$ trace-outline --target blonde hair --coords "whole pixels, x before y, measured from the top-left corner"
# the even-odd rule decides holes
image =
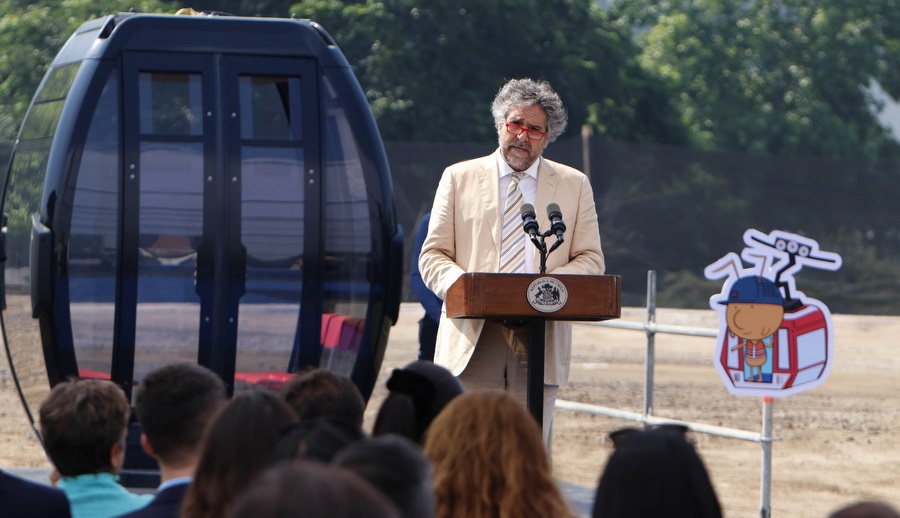
[[[178,10],[175,14],[177,15],[200,16],[208,16],[208,14],[203,12],[197,11],[190,7],[186,7]]]
[[[427,432],[424,450],[434,467],[434,481],[437,509],[436,518],[449,518],[464,516],[470,518],[569,517],[573,516],[552,476],[540,429],[523,404],[504,391],[473,391],[461,394],[451,401],[437,417]]]

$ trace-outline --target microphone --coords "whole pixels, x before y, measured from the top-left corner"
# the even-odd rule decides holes
[[[539,226],[536,220],[536,215],[534,206],[529,203],[524,203],[521,207],[520,213],[523,220],[523,228],[524,232],[528,233],[531,238],[534,238],[537,234],[539,230]]]
[[[562,215],[560,207],[557,203],[550,203],[547,207],[548,217],[551,223],[551,227],[550,232],[556,234],[558,240],[563,240],[563,235],[566,230],[566,225],[562,220]]]

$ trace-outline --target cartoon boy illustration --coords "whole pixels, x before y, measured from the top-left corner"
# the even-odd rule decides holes
[[[726,321],[730,337],[738,337],[738,343],[731,350],[743,349],[744,364],[748,367],[744,374],[750,377],[747,381],[763,382],[763,366],[767,363],[768,353],[766,349],[772,347],[774,334],[781,324],[784,316],[784,299],[777,285],[772,281],[761,276],[748,276],[737,279],[731,287],[727,301],[721,301],[720,304],[727,304]],[[759,378],[754,375],[754,368]]]

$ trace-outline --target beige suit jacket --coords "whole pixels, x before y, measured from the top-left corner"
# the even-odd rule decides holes
[[[499,192],[498,150],[491,155],[455,164],[444,171],[435,195],[428,232],[419,259],[419,266],[425,284],[442,299],[446,299],[447,290],[465,272],[498,272],[499,266],[502,210]],[[547,274],[602,274],[605,270],[596,209],[589,179],[576,169],[542,158],[537,174],[536,212],[541,231],[549,230],[550,224],[544,208],[551,202],[559,205],[567,228],[563,244],[547,257]],[[438,333],[434,361],[459,376],[471,358],[485,320],[469,319],[448,319],[443,307]],[[548,322],[546,334],[545,384],[565,385],[568,380],[571,351],[571,322]],[[540,264],[538,249],[532,246],[536,265]],[[551,235],[547,239],[548,249],[556,240]]]

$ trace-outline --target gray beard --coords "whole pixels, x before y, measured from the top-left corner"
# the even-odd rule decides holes
[[[529,159],[524,159],[518,163],[511,162],[508,151],[515,146],[508,146],[505,148],[501,148],[501,154],[504,160],[513,170],[518,172],[525,171],[534,164],[538,157],[534,157]],[[527,160],[527,163],[521,163]],[[527,151],[530,153],[530,150]]]

